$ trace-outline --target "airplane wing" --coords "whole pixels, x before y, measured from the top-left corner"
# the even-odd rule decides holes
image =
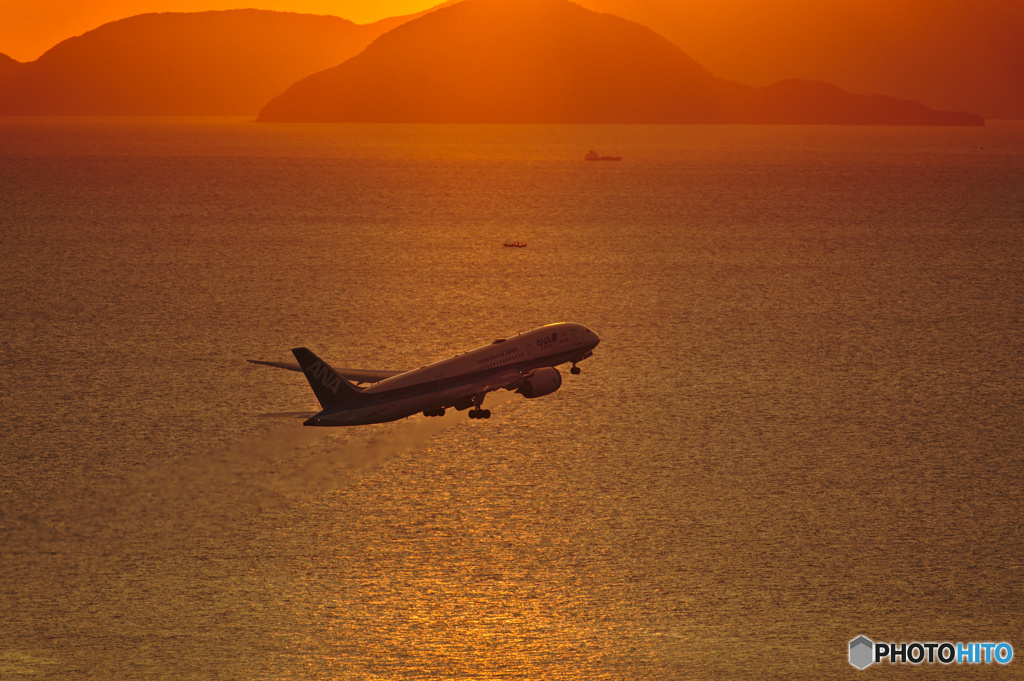
[[[335,371],[346,379],[356,384],[367,383],[375,383],[390,377],[405,373],[401,371],[375,370],[348,369],[336,369]],[[302,371],[298,364],[293,362],[280,362],[248,359],[249,363],[264,365],[298,372]]]
[[[297,363],[291,362],[284,362],[268,361],[248,359],[246,361],[251,363],[286,369],[298,372],[301,372],[301,369]]]
[[[502,389],[512,391],[518,390],[522,386],[524,380],[533,372],[509,371],[498,375],[489,376],[485,379],[463,387],[454,398],[451,406],[464,400]]]

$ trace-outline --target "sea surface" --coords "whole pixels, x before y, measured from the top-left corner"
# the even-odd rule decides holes
[[[990,121],[985,128],[794,126],[405,126],[256,124],[242,119],[0,119],[0,679],[693,679],[1024,678],[1024,122]],[[537,399],[497,394],[489,421],[469,421],[464,413],[346,429],[302,428],[299,413],[317,409],[302,375],[246,363],[245,359],[290,360],[289,348],[306,345],[339,368],[409,369],[558,320],[581,322],[601,336],[601,345],[557,393]],[[1009,665],[888,665],[859,672],[847,662],[847,643],[860,634],[877,641],[1009,642],[1017,653]],[[624,156],[622,162],[583,162],[590,147]]]

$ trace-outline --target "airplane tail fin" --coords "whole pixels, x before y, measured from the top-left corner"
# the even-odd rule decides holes
[[[291,350],[306,377],[323,409],[328,409],[352,406],[363,401],[364,397],[361,391],[308,349],[300,346]]]

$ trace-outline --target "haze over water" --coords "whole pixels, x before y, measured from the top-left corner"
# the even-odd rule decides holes
[[[0,495],[0,678],[107,679],[164,678],[343,679],[494,678],[592,679],[853,678],[846,643],[860,633],[881,641],[1008,641],[1024,653],[1021,504],[1024,126],[997,120],[984,128],[256,125],[239,120],[0,119],[1,362]],[[409,369],[555,320],[583,322],[603,338],[594,355],[550,397],[497,401],[489,421],[414,418],[388,426],[310,430],[283,414],[317,408],[301,375],[246,364],[244,358],[289,360],[288,349],[305,344],[337,367]],[[1018,677],[1022,661],[1007,666],[891,667],[864,673],[935,678]],[[589,147],[624,156],[622,163],[585,163]]]

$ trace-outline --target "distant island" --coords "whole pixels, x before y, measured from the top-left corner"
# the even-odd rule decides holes
[[[362,26],[337,17],[246,9],[208,12],[143,14],[110,23],[57,44],[34,62],[20,63],[0,54],[0,115],[253,115],[271,98],[300,78],[336,65],[359,53],[375,38],[411,17],[398,17]]]
[[[645,27],[612,15],[593,12],[565,0],[466,0],[395,27],[348,61],[295,83],[261,110],[258,121],[469,123],[704,123],[984,125],[984,119],[974,114],[933,110],[919,103],[887,97],[856,95],[824,83],[791,79],[766,88],[754,88],[716,78],[674,44]]]
[[[789,78],[829,82],[853,93],[878,93],[923,102],[933,108],[981,113],[986,119],[1024,119],[1024,0],[952,0],[944,3],[921,0],[859,0],[848,2],[823,2],[819,0],[787,0],[781,3],[758,0],[716,0],[712,2],[690,2],[663,0],[572,0],[592,10],[612,13],[648,26],[677,45],[721,78],[761,87]]]

